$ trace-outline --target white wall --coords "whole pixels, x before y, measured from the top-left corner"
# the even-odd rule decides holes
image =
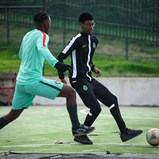
[[[147,77],[143,78],[133,77],[124,78],[126,77],[116,78],[111,78],[107,77],[109,78],[98,78],[98,80],[106,86],[112,93],[118,97],[118,101],[120,105],[159,105],[159,78],[157,77]],[[64,105],[65,103],[65,99],[63,98],[59,98],[59,97],[54,100],[52,100],[36,96],[38,97],[35,97],[33,104],[48,105]],[[81,100],[77,94],[77,103],[79,104],[83,104]]]
[[[103,78],[99,80],[104,84],[118,97],[118,100],[119,104],[124,105],[159,105],[159,78],[109,78],[105,79]]]

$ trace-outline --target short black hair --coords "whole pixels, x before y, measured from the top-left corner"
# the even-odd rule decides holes
[[[34,21],[36,25],[41,24],[48,19],[49,19],[49,15],[45,12],[41,12],[37,13],[34,17]]]
[[[79,19],[79,23],[82,23],[88,20],[93,20],[94,19],[92,15],[88,12],[84,12],[80,14]]]

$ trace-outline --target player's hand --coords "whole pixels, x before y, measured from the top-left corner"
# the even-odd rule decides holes
[[[62,72],[64,72],[68,70],[70,73],[72,69],[72,67],[70,65],[64,64],[60,62],[57,62],[54,67],[59,71]]]
[[[101,75],[101,71],[96,67],[94,68],[94,72],[96,75],[96,77],[100,77]]]
[[[67,81],[64,79],[60,79],[62,83],[67,84]]]

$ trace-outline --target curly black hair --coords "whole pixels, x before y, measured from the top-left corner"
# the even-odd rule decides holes
[[[49,20],[49,15],[45,12],[41,12],[37,13],[34,17],[34,22],[36,25],[37,27],[40,23],[41,24],[47,20],[48,18]]]
[[[88,12],[84,12],[80,14],[79,19],[79,23],[83,23],[88,20],[93,20],[94,19],[92,15]]]

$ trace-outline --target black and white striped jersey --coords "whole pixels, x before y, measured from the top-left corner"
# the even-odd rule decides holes
[[[85,34],[81,32],[71,39],[70,41],[59,55],[57,58],[60,62],[64,62],[62,61],[67,58],[70,54],[71,58],[72,74],[69,76],[71,81],[74,82],[79,79],[83,79],[83,78],[91,80],[92,79],[91,75],[91,71],[94,66],[93,62],[92,61],[93,56],[98,43],[98,41],[96,37],[92,35],[85,35]],[[59,73],[59,77],[60,79],[64,78],[64,73],[60,72]]]

